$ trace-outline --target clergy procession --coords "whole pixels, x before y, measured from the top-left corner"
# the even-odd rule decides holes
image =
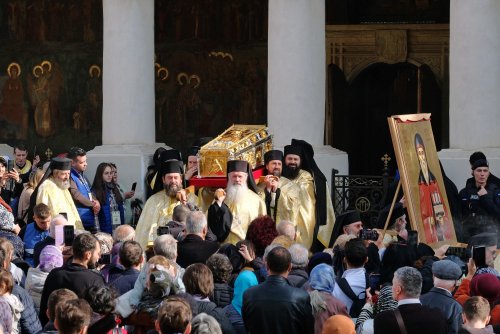
[[[316,163],[312,146],[303,140],[294,139],[281,150],[275,149],[263,133],[249,141],[253,154],[243,154],[249,147],[222,156],[212,148],[237,142],[244,135],[231,128],[215,139],[205,138],[189,149],[185,162],[179,150],[160,147],[152,155],[152,163],[144,177],[145,201],[140,201],[134,189],[126,192],[118,180],[117,163],[99,162],[93,182],[87,178],[87,155],[85,150],[74,147],[43,164],[36,155],[30,163],[28,150],[21,144],[14,147],[13,158],[0,158],[0,171],[3,183],[0,201],[0,328],[5,333],[375,333],[494,333],[500,330],[500,274],[495,268],[499,238],[500,190],[496,177],[490,173],[486,155],[475,152],[470,159],[471,177],[462,191],[448,192],[457,240],[465,244],[426,244],[409,223],[406,197],[381,210],[377,226],[370,226],[356,209],[335,214],[327,180]],[[438,219],[430,226],[439,229]]]

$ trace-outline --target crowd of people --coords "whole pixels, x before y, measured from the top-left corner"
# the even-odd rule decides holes
[[[197,172],[197,146],[189,150],[186,167],[178,150],[157,149],[145,180],[147,199],[136,225],[131,222],[129,202],[135,192],[124,192],[117,180],[117,166],[112,163],[99,163],[92,184],[86,177],[86,151],[77,147],[39,167],[40,159],[27,160],[28,152],[23,145],[15,146],[12,166],[6,159],[0,159],[0,333],[347,333],[500,333],[500,275],[494,267],[499,239],[500,199],[497,179],[490,174],[486,157],[477,151],[471,158],[471,178],[458,196],[462,208],[459,223],[469,246],[454,254],[447,245],[434,249],[419,240],[407,225],[404,199],[391,210],[382,210],[380,220],[388,222],[389,234],[366,230],[358,211],[350,210],[335,217],[326,179],[315,163],[312,147],[304,141],[294,140],[282,150],[266,151],[263,176],[255,180],[249,163],[241,160],[227,160],[227,186],[222,188],[188,185]],[[484,258],[476,256],[481,249]]]

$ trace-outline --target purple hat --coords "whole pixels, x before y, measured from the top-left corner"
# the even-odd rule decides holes
[[[39,269],[45,272],[50,272],[52,269],[60,267],[63,265],[63,256],[61,251],[55,246],[48,245],[43,248],[40,254],[40,260]]]

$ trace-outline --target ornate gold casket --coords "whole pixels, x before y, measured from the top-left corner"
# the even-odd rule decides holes
[[[272,135],[269,135],[266,125],[248,125],[234,124],[220,135],[202,147],[199,152],[199,175],[202,177],[225,177],[227,161],[232,160],[244,160],[250,163],[252,170],[264,164],[264,154],[268,151],[272,149]]]

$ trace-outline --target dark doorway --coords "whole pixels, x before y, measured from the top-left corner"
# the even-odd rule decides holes
[[[334,146],[347,152],[349,156],[349,173],[361,175],[381,175],[384,165],[381,159],[386,153],[392,158],[388,165],[389,173],[393,174],[397,166],[387,121],[387,117],[393,115],[417,113],[418,77],[419,68],[415,65],[408,63],[389,64],[377,63],[368,67],[349,83],[344,78],[340,70],[334,65],[330,65],[330,78],[338,83],[332,85],[333,111],[333,140]],[[420,68],[421,112],[432,114],[432,124],[437,150],[441,150],[442,112],[441,90],[429,66],[423,65]]]

